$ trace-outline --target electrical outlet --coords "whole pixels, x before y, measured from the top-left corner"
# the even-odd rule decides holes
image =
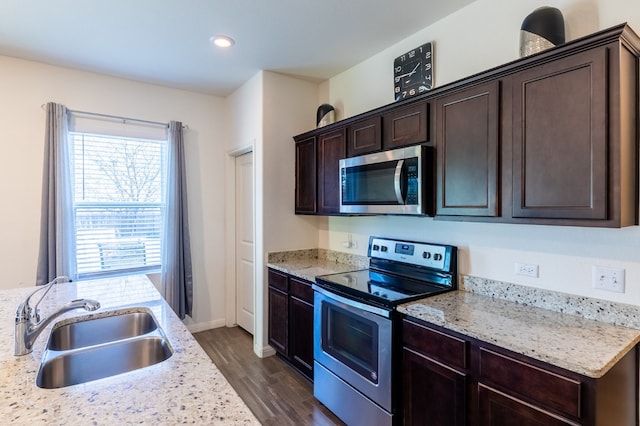
[[[592,266],[592,288],[620,293],[625,293],[625,270],[621,268],[615,268],[599,266]]]
[[[358,245],[357,242],[358,241],[353,239],[352,234],[348,234],[348,240],[346,241],[342,241],[342,243],[343,247],[353,249],[357,249]]]
[[[527,276],[529,277],[538,278],[538,270],[539,266],[535,264],[528,264],[516,262],[515,265],[515,273],[518,275]]]

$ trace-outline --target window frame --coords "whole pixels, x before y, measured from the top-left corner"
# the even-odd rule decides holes
[[[165,139],[149,138],[100,133],[74,130],[69,130],[68,135],[69,150],[71,169],[73,214],[75,249],[72,254],[75,258],[76,272],[77,279],[91,279],[140,274],[160,273],[162,269],[162,248],[164,236],[164,217],[166,206],[166,183],[168,168],[167,158],[168,152],[168,134]],[[159,184],[160,202],[104,201],[79,201],[75,195],[77,159],[75,155],[77,137],[83,138],[88,137],[114,141],[117,140],[159,144]],[[79,249],[81,237],[78,228],[80,210],[101,209],[106,212],[110,209],[131,209],[151,209],[158,210],[154,217],[153,221],[160,221],[151,232],[157,234],[157,244],[153,241],[152,256],[148,255],[149,250],[145,240],[133,240],[116,242],[117,239],[127,239],[116,236],[122,229],[116,228],[112,229],[115,236],[111,238],[98,238],[94,240],[98,250],[100,269],[82,270],[80,259],[89,252],[83,245],[84,253]],[[144,265],[139,265],[114,269],[105,267],[102,245],[116,247],[124,245],[130,245],[141,244],[144,251]],[[124,249],[127,259],[139,251],[139,247]],[[147,265],[146,263],[148,258],[152,258],[154,263]],[[93,264],[95,268],[97,258],[93,257]],[[86,178],[83,172],[83,186]],[[81,161],[87,161],[86,156]],[[108,248],[104,250],[113,250],[113,248]],[[119,255],[115,255],[116,260]]]

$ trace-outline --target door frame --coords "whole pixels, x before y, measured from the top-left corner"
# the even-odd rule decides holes
[[[256,265],[255,260],[257,257],[255,240],[256,236],[256,216],[255,212],[256,208],[255,163],[255,151],[254,149],[255,139],[252,142],[240,148],[232,150],[227,153],[227,175],[228,189],[225,193],[225,204],[226,208],[225,221],[225,250],[227,254],[225,276],[225,325],[228,327],[237,326],[236,279],[237,281],[236,266],[237,255],[236,250],[237,246],[236,235],[236,161],[237,157],[249,153],[253,153],[253,165],[252,169],[253,181],[253,200],[254,210],[253,214],[254,266],[253,270],[254,292],[254,338],[257,328],[257,320],[256,307],[257,303],[255,286],[257,285]]]

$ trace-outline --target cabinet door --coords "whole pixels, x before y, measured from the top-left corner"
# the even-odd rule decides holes
[[[525,218],[607,219],[607,148],[608,144],[607,99],[607,49],[601,48],[579,53],[515,74],[513,80],[513,218]]]
[[[424,102],[419,102],[403,108],[397,108],[383,115],[383,122],[384,136],[382,145],[384,149],[392,149],[404,146],[427,142],[429,139],[429,128],[428,103]]]
[[[332,214],[339,213],[339,187],[340,183],[339,170],[339,160],[345,158],[346,150],[346,129],[344,128],[325,134],[319,136],[318,141],[318,203],[317,212],[321,214]]]
[[[347,157],[358,156],[382,150],[382,136],[381,132],[382,124],[382,116],[375,116],[368,119],[363,120],[353,124],[348,127],[347,142]]]
[[[578,425],[579,423],[573,422],[551,414],[526,403],[483,385],[479,384],[478,390],[479,418],[479,424],[485,426],[557,426]]]
[[[313,381],[313,362],[314,358],[313,351],[313,315],[314,317],[313,305],[302,300],[292,296],[290,299],[290,313],[289,317],[291,337],[290,344],[290,353],[291,361],[304,375]]]
[[[268,328],[269,342],[278,352],[288,356],[289,345],[288,344],[288,334],[289,324],[288,319],[289,315],[288,302],[288,294],[271,287],[270,286],[268,291],[269,297],[269,321]]]
[[[436,100],[437,191],[436,215],[499,216],[498,174],[499,162],[499,81],[493,81]]]
[[[311,137],[306,139],[296,142],[295,187],[295,213],[309,214],[316,213],[316,137]]]
[[[466,424],[466,388],[467,384],[466,375],[429,359],[407,348],[403,348],[402,372],[403,406],[404,425],[442,425],[461,426]]]

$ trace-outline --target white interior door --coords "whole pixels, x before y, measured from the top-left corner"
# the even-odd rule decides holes
[[[253,201],[254,197],[253,176],[253,153],[251,152],[236,157],[236,237],[236,320],[238,325],[252,334],[254,333],[254,313],[255,287],[254,280],[254,208]]]

